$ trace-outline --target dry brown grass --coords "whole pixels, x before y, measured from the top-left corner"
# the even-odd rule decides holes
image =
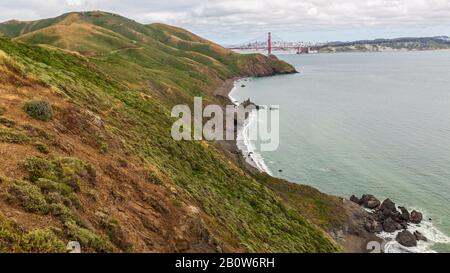
[[[179,43],[181,41],[188,42],[194,44],[196,43],[201,44],[207,44],[217,53],[224,56],[225,55],[229,54],[231,51],[219,45],[205,39],[204,39],[197,35],[184,29],[160,23],[156,23],[157,26],[165,30],[167,34],[171,37],[175,43]],[[190,39],[188,40],[187,40],[180,37],[186,36]]]
[[[31,32],[30,32],[15,39],[24,42],[34,41],[38,35],[43,36],[50,40],[54,39],[55,41],[52,45],[70,51],[83,53],[83,55],[90,56],[111,51],[118,48],[114,46],[110,47],[106,44],[101,45],[95,42],[100,39],[110,39],[115,40],[117,44],[121,44],[121,47],[133,47],[134,45],[126,41],[126,38],[110,30],[90,24],[77,21],[75,18],[69,17],[66,19],[59,23],[46,28]],[[91,54],[87,50],[83,50],[83,48],[94,50]]]

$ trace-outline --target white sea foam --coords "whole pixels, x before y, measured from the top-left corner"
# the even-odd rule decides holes
[[[384,250],[388,253],[436,253],[432,248],[432,246],[437,243],[450,244],[450,237],[444,234],[436,228],[432,222],[427,220],[426,213],[423,209],[415,209],[418,211],[424,212],[424,220],[420,225],[410,224],[407,231],[413,232],[418,231],[426,237],[428,241],[419,241],[417,247],[408,248],[401,245],[395,240],[400,231],[393,233],[389,233],[383,232],[377,235],[385,240]],[[248,118],[244,127],[241,132],[238,132],[239,136],[243,136],[237,143],[239,150],[241,150],[247,162],[261,171],[272,175],[263,158],[260,154],[256,152],[255,145],[246,137],[249,126],[254,122],[258,122],[256,112],[254,112]],[[236,105],[240,103],[232,97],[232,93],[238,89],[237,86],[242,83],[238,81],[235,82],[235,86],[229,95],[230,100]],[[320,169],[324,172],[329,172],[334,171],[331,169]]]
[[[425,220],[419,225],[413,224],[408,224],[408,230],[413,234],[416,230],[426,237],[428,241],[418,241],[417,247],[412,247],[408,248],[401,245],[396,241],[397,234],[402,231],[398,231],[394,233],[390,233],[384,232],[378,234],[385,242],[384,249],[386,253],[437,253],[432,248],[433,244],[439,243],[450,244],[450,238],[437,229],[431,221]],[[419,209],[418,209],[418,211],[424,211]],[[424,219],[429,219],[427,218],[424,217]]]
[[[254,144],[249,138],[248,129],[249,131],[250,126],[256,122],[258,122],[257,118],[258,118],[257,110],[253,110],[250,114],[245,123],[242,129],[238,134],[237,139],[237,146],[244,156],[247,163],[261,171],[266,173],[272,175],[261,154],[257,152],[257,150]],[[239,103],[236,99],[232,97],[232,93],[237,90],[237,84],[239,84],[239,80],[234,83],[234,87],[229,94],[230,99],[235,105],[239,105]]]

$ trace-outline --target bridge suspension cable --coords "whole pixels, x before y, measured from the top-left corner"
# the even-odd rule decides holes
[[[309,43],[297,42],[290,42],[279,36],[270,32],[264,36],[260,36],[243,43],[236,45],[229,46],[228,48],[236,50],[267,50],[268,55],[272,54],[272,51],[281,51],[296,50],[298,54],[303,53],[309,53],[313,51],[317,51],[321,45]]]

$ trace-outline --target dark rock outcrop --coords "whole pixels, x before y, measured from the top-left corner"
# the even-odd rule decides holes
[[[413,224],[420,224],[422,222],[423,218],[423,214],[419,212],[414,210],[413,212],[412,210],[410,217],[412,219],[410,219]]]
[[[399,207],[399,208],[401,212],[401,218],[402,220],[407,222],[411,221],[410,217],[410,213],[408,211],[405,207]]]
[[[383,222],[382,226],[384,231],[390,233],[392,233],[398,230],[398,223],[393,220],[393,219],[389,217],[385,220]]]
[[[362,204],[361,199],[360,199],[354,195],[353,194],[350,198],[350,202],[351,201],[359,205],[360,205]]]
[[[396,205],[392,200],[388,199],[384,200],[380,207],[380,210],[384,212],[384,211],[388,211],[393,213],[397,212]]]
[[[244,101],[240,104],[240,105],[247,109],[249,107],[250,110],[254,109],[259,110],[261,107],[253,102],[249,99],[248,99]]]
[[[352,202],[373,210],[364,221],[364,229],[370,233],[379,233],[383,231],[390,233],[393,233],[400,230],[404,230],[397,236],[397,240],[404,246],[416,246],[418,240],[427,240],[427,238],[417,231],[413,234],[407,230],[410,223],[419,224],[423,221],[423,214],[415,210],[410,213],[405,207],[398,207],[398,211],[396,204],[390,199],[386,199],[380,205],[380,201],[375,196],[367,194],[360,199],[353,195],[350,199]]]
[[[366,230],[370,233],[381,233],[383,231],[383,227],[378,221],[367,219],[364,226]]]
[[[380,202],[376,197],[372,195],[366,194],[367,195],[363,195],[361,199],[361,202],[363,206],[369,209],[375,209],[379,207],[380,206]]]
[[[408,222],[405,221],[400,223],[401,229],[407,230],[408,228]]]
[[[417,246],[417,241],[416,236],[411,233],[411,232],[404,230],[397,235],[396,240],[402,245],[406,247],[413,247]]]

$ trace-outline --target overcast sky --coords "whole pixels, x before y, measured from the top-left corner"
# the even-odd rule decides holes
[[[289,0],[153,0],[0,0],[0,22],[12,19],[25,20],[32,20],[57,16],[67,11],[102,10],[120,14],[143,23],[162,22],[186,28],[198,34],[223,44],[230,44],[248,41],[269,31],[286,40],[299,41],[345,41],[361,39],[386,38],[405,36],[423,36],[450,35],[450,0],[305,0],[301,1]]]

